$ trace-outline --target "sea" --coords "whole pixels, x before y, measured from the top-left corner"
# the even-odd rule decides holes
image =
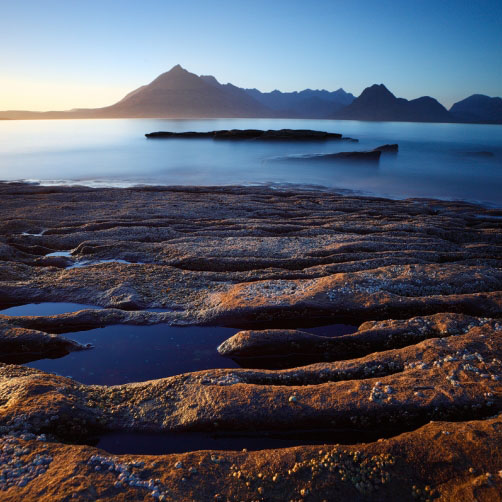
[[[502,208],[502,125],[451,124],[288,119],[98,119],[66,120],[0,121],[0,181],[23,181],[45,185],[82,185],[94,187],[123,187],[139,185],[236,185],[282,187],[300,187],[397,198],[434,198],[471,201],[491,207]],[[240,141],[220,141],[209,139],[147,139],[144,134],[155,131],[203,131],[246,128],[259,129],[311,129],[340,133],[360,142],[336,141],[314,142],[289,141],[281,142]],[[384,144],[399,144],[399,153],[384,153],[378,162],[365,163],[348,160],[322,160],[317,155],[359,150],[369,150]]]

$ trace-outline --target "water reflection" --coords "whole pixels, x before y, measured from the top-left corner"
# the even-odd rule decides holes
[[[477,200],[502,205],[502,126],[492,125],[407,123],[285,119],[216,119],[196,120],[119,119],[113,120],[0,121],[0,179],[43,180],[48,183],[81,183],[93,186],[139,184],[198,185],[290,183],[350,189],[378,195],[403,197],[416,196]],[[301,128],[337,132],[360,139],[360,143],[354,144],[338,141],[328,141],[321,143],[287,142],[225,142],[201,140],[169,140],[149,141],[143,136],[147,132],[162,130],[183,131],[204,131],[228,128],[256,128],[260,129]],[[382,155],[377,169],[355,168],[352,162],[339,162],[335,165],[310,162],[276,162],[273,158],[295,155],[335,153],[349,150],[369,150],[387,143],[399,143],[398,155]]]

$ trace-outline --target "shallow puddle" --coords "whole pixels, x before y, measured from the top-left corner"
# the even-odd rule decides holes
[[[230,368],[239,366],[235,362],[219,355],[216,349],[220,343],[237,332],[236,329],[215,327],[173,327],[166,324],[148,326],[114,325],[80,332],[68,333],[63,336],[85,344],[90,343],[95,347],[90,350],[73,352],[66,356],[58,359],[44,359],[27,363],[26,366],[65,376],[69,376],[82,383],[87,384],[113,385],[157,379],[183,373],[213,368]]]
[[[183,373],[218,368],[232,368],[239,367],[239,362],[219,355],[217,351],[218,345],[239,331],[235,328],[213,327],[175,327],[165,324],[146,326],[124,325],[115,325],[84,331],[64,334],[64,336],[85,345],[89,343],[95,347],[89,350],[75,352],[58,359],[45,359],[29,362],[27,366],[69,377],[86,384],[114,385],[162,378]],[[328,336],[334,336],[353,331],[355,327],[340,325],[308,328],[309,331]],[[287,364],[283,367],[301,366],[310,363],[310,359],[297,358],[292,366]],[[268,360],[269,366],[260,366],[274,368],[274,361]]]
[[[42,230],[41,232],[37,233],[22,232],[21,236],[42,236],[46,230]]]
[[[47,257],[65,257],[72,258],[71,251],[58,251],[56,252],[52,252],[45,255]]]
[[[141,262],[132,262],[121,259],[85,259],[81,260],[76,260],[73,264],[64,268],[69,269],[79,268],[109,263],[128,264],[144,264]],[[45,255],[45,257],[61,257],[74,258],[71,251],[62,251],[52,252]]]
[[[12,316],[48,316],[69,313],[87,309],[101,309],[102,307],[90,305],[66,302],[44,302],[42,303],[33,303],[15,306],[0,310],[0,314]]]
[[[65,268],[70,269],[87,267],[102,264],[108,263],[129,264],[144,264],[141,262],[130,262],[125,260],[119,259],[104,259],[100,260],[85,260],[77,261],[72,265]]]
[[[175,327],[164,323],[146,326],[130,325],[112,325],[101,328],[65,333],[65,337],[76,341],[84,345],[90,344],[94,347],[89,350],[73,352],[60,358],[42,359],[25,363],[27,366],[69,377],[86,384],[114,385],[151,380],[189,372],[218,368],[233,368],[238,367],[278,369],[300,366],[323,360],[317,357],[313,359],[306,354],[295,357],[262,358],[235,360],[220,356],[216,348],[224,341],[238,332],[239,328],[209,327],[192,326],[188,327]],[[97,306],[65,302],[46,302],[21,305],[0,310],[0,314],[12,316],[47,316],[69,313],[86,309],[102,309]],[[338,336],[356,331],[356,326],[335,324],[301,329],[322,336]],[[151,312],[166,312],[167,310],[158,308],[146,309]],[[9,360],[10,363],[22,363],[27,360],[22,358],[18,361]]]
[[[278,432],[269,432],[230,434],[214,434],[198,432],[179,433],[114,432],[105,434],[91,443],[113,454],[149,454],[156,455],[178,453],[201,450],[217,450],[238,451],[245,449],[252,451],[275,448],[284,448],[303,445],[343,444],[354,444],[377,441],[378,439],[391,437],[405,431],[397,427],[381,429],[332,429],[288,431],[284,433]]]

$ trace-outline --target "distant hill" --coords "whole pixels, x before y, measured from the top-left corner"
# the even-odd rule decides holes
[[[486,123],[491,123],[502,124],[502,99],[499,97],[491,97],[479,94],[475,94],[454,104],[449,110],[455,121],[477,123],[481,122]]]
[[[382,121],[439,122],[452,122],[453,118],[446,109],[436,100],[430,97],[423,97],[412,100],[408,100],[401,98],[397,98],[382,84],[376,84],[365,89],[360,96],[350,104],[334,114],[331,118],[359,120]]]
[[[308,89],[298,92],[281,92],[277,90],[267,93],[263,93],[256,89],[245,89],[246,92],[256,100],[283,117],[322,118],[329,118],[333,113],[350,104],[355,98],[352,94],[346,92],[341,88],[336,91],[331,92],[326,90],[314,90]]]
[[[428,96],[412,100],[397,98],[382,84],[369,86],[356,98],[341,88],[335,91],[305,89],[299,92],[262,92],[256,89],[243,89],[230,84],[221,84],[213,75],[198,76],[177,65],[150,83],[139,87],[111,106],[92,109],[76,109],[65,111],[36,112],[13,110],[0,112],[0,119],[122,118],[302,118],[371,120],[378,121],[458,122],[502,123],[502,99],[479,95],[474,95],[453,105],[449,113],[438,101]]]

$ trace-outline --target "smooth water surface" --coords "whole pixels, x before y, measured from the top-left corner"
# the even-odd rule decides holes
[[[303,445],[348,444],[354,444],[376,441],[381,438],[388,438],[410,429],[396,426],[370,429],[290,430],[270,432],[264,431],[257,433],[215,434],[196,432],[178,433],[114,432],[104,434],[93,444],[113,454],[138,454],[161,455],[201,450],[215,450],[238,451],[244,449],[251,451],[275,448],[284,448]]]
[[[219,327],[176,327],[165,324],[147,326],[125,325],[113,325],[85,331],[69,333],[62,335],[84,345],[90,343],[95,347],[89,350],[73,352],[61,358],[36,360],[25,364],[31,367],[73,378],[82,383],[89,384],[116,385],[125,383],[151,380],[189,372],[215,368],[233,368],[239,366],[237,362],[219,355],[217,348],[223,341],[237,333],[238,329]],[[355,326],[332,325],[322,327],[306,328],[309,332],[326,336],[336,336],[357,330]]]
[[[113,325],[81,332],[68,333],[63,336],[84,344],[90,343],[95,347],[89,350],[73,352],[66,356],[58,359],[47,359],[31,362],[25,365],[64,376],[69,376],[82,383],[87,384],[113,385],[162,378],[178,374],[212,368],[226,368],[237,367],[236,363],[219,355],[216,349],[219,344],[237,332],[236,329],[216,327],[173,327],[166,324],[147,326]]]
[[[34,303],[15,306],[0,310],[0,315],[19,316],[49,316],[69,313],[89,309],[101,309],[102,307],[90,305],[66,302],[44,302],[42,303]]]
[[[192,185],[264,184],[283,184],[318,185],[330,188],[348,189],[376,195],[396,197],[431,197],[472,200],[502,207],[502,125],[443,124],[287,119],[215,119],[193,120],[143,119],[106,119],[102,120],[0,121],[0,179],[39,181],[46,184],[76,183],[94,186],[128,186],[137,184]],[[330,141],[318,143],[294,142],[216,141],[209,139],[189,139],[147,140],[144,133],[161,130],[180,131],[205,131],[230,128],[257,128],[262,129],[305,128],[335,132],[359,139],[359,143]],[[289,161],[288,156],[370,149],[386,143],[399,143],[399,154],[383,154],[378,165],[364,166],[349,161],[335,162]],[[482,153],[491,152],[493,156]]]

